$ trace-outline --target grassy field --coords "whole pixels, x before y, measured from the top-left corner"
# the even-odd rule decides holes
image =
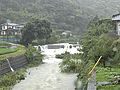
[[[97,87],[97,90],[120,90],[120,85],[109,85],[105,86],[101,86]]]
[[[10,57],[14,57],[22,55],[24,55],[26,51],[26,48],[24,46],[20,45],[18,46],[16,51],[13,50],[13,52],[4,54],[2,55],[0,55],[0,61],[3,60],[4,60]]]
[[[18,51],[17,50],[16,48],[12,49],[13,48],[0,48],[0,55],[11,53]]]
[[[97,69],[97,81],[100,82],[104,81],[108,81],[108,82],[112,80],[112,77],[113,79],[115,75],[120,75],[120,68],[111,68],[111,71],[109,68],[97,67],[96,71]]]
[[[109,82],[113,81],[115,76],[120,75],[120,68],[111,68],[111,70],[108,68],[98,67],[96,68],[97,72],[97,79],[96,77],[98,83],[99,82],[105,82],[103,81],[107,82],[105,81]],[[109,85],[105,86],[99,86],[98,85],[97,90],[120,90],[120,85]]]

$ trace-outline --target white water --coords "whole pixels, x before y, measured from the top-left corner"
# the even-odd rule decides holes
[[[63,60],[59,59],[56,59],[55,56],[56,50],[55,52],[52,48],[52,50],[47,50],[45,53],[46,56],[45,57],[43,61],[45,63],[37,67],[28,69],[28,71],[26,79],[22,81],[13,87],[13,90],[75,90],[74,82],[76,78],[76,75],[75,74],[71,74],[61,73],[59,67],[59,63]]]

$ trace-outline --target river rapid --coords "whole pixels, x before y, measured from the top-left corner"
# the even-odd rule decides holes
[[[53,54],[51,55],[47,55],[45,56],[43,62],[45,63],[43,64],[42,64],[37,67],[31,68],[27,70],[27,74],[25,80],[23,80],[19,83],[14,86],[13,89],[14,90],[75,90],[74,81],[75,83],[76,78],[76,74],[72,74],[62,73],[60,72],[59,63],[63,60],[55,58],[55,55]]]

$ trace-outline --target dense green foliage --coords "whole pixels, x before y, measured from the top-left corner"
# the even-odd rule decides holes
[[[53,27],[62,30],[67,30],[74,31],[74,33],[78,34],[84,31],[90,19],[94,17],[92,16],[99,15],[99,17],[103,17],[112,16],[113,14],[118,12],[120,7],[117,5],[120,1],[118,0],[109,0],[109,3],[106,3],[107,0],[70,0],[1,0],[0,3],[0,24],[6,22],[7,19],[9,19],[14,22],[21,23],[28,22],[32,17],[45,18],[49,19],[53,24]]]
[[[13,85],[14,85],[19,82],[19,81],[24,79],[25,78],[25,74],[26,70],[25,69],[21,69],[19,70],[11,73],[7,73],[7,74],[0,77],[0,90],[11,90]]]
[[[84,53],[82,57],[83,57],[83,59],[87,62],[89,60],[93,62],[97,62],[95,61],[101,56],[102,56],[102,60],[101,60],[105,67],[105,62],[113,58],[114,56],[112,55],[115,55],[113,49],[113,44],[114,40],[117,40],[117,37],[113,37],[110,35],[109,34],[113,29],[114,31],[114,22],[113,24],[111,20],[95,20],[97,21],[92,21],[88,28],[88,32],[86,34],[83,38],[82,40],[83,50]]]
[[[93,66],[100,56],[102,56],[102,60],[101,58],[99,65],[101,65],[105,67],[107,66],[110,67],[119,67],[120,62],[118,58],[120,58],[120,55],[118,55],[120,50],[119,47],[120,47],[119,40],[119,39],[116,34],[116,37],[115,35],[112,31],[114,30],[114,26],[115,26],[113,22],[110,20],[99,20],[99,19],[95,17],[93,20],[94,21],[91,21],[89,25],[88,30],[81,41],[81,42],[83,46],[83,52],[84,52],[81,57],[82,62],[83,62],[82,66],[81,71],[78,78],[84,82],[82,83],[87,83],[88,77],[89,77],[88,72],[89,74],[90,68],[91,70]]]
[[[19,23],[23,23],[28,22],[31,18],[35,17],[40,18],[45,18],[49,19],[52,24],[53,27],[58,29],[61,30],[69,30],[76,34],[80,34],[85,31],[87,26],[89,22],[93,17],[97,15],[100,17],[107,17],[119,12],[119,9],[120,7],[116,4],[120,3],[120,1],[118,0],[109,0],[109,3],[105,3],[108,1],[106,0],[1,0],[0,3],[0,24],[6,22],[7,19],[9,19],[14,22]]]
[[[43,56],[40,51],[38,51],[31,45],[29,45],[27,49],[25,54],[27,58],[29,66],[31,67],[39,65],[42,63]]]
[[[80,32],[84,29],[86,24],[88,23],[88,18],[86,17],[82,17],[86,14],[83,13],[82,15],[81,13],[79,5],[77,1],[69,0],[61,0],[63,1],[57,0],[3,0],[5,1],[0,1],[0,13],[1,11],[0,18],[0,23],[2,23],[6,21],[6,19],[9,19],[14,22],[23,23],[27,21],[27,22],[33,17],[42,18],[46,18],[48,19],[53,23],[53,27],[61,30],[76,30],[74,31]]]
[[[80,69],[82,63],[80,58],[80,54],[76,54],[72,55],[66,52],[65,54],[55,56],[58,58],[62,58],[63,60],[60,64],[61,71],[64,72],[70,72],[79,73]]]
[[[38,44],[41,44],[39,42],[42,40],[45,40],[44,44],[45,43],[46,43],[48,39],[49,38],[50,38],[52,30],[50,26],[50,22],[49,22],[46,20],[33,19],[33,20],[27,23],[23,29],[22,38],[21,42],[25,45],[31,44],[33,41],[33,40],[37,40],[35,41],[39,43]]]
[[[35,49],[35,48],[30,45],[29,45],[27,49],[26,48],[26,53],[24,53],[26,56],[28,60],[28,65],[26,67],[21,69],[14,72],[8,73],[0,77],[0,90],[11,90],[13,86],[17,83],[18,83],[22,80],[26,78],[25,77],[26,69],[32,67],[40,65],[42,63],[43,55],[41,55],[41,53]]]
[[[95,17],[90,23],[88,29],[88,30],[83,37],[81,41],[81,43],[83,46],[83,50],[81,50],[85,53],[76,56],[68,54],[64,55],[60,55],[56,56],[59,58],[63,58],[63,60],[61,64],[60,65],[62,71],[65,72],[75,72],[79,73],[78,78],[78,83],[80,79],[81,82],[82,80],[83,87],[80,88],[85,88],[88,81],[88,79],[90,76],[88,74],[100,56],[102,56],[102,60],[101,58],[99,65],[106,67],[112,68],[110,69],[113,70],[113,73],[109,72],[103,75],[100,71],[96,73],[98,74],[97,80],[98,78],[98,80],[102,78],[105,80],[107,79],[111,81],[114,76],[111,75],[115,74],[115,73],[119,75],[119,70],[118,68],[120,64],[119,58],[120,60],[120,52],[119,54],[120,48],[119,50],[120,45],[120,41],[119,37],[112,32],[114,29],[114,24],[111,20],[107,19],[103,20],[99,20],[99,18]],[[101,76],[101,77],[98,76],[102,75]],[[79,88],[77,89],[79,90]],[[111,79],[110,78],[111,76]]]

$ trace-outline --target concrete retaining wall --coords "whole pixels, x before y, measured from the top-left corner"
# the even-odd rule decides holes
[[[19,56],[18,56],[14,58],[8,58],[9,61],[12,68],[15,70],[24,66],[28,63],[28,62],[25,56],[23,55]],[[7,60],[3,60],[5,61],[0,62],[0,75],[4,74],[11,71],[8,63]]]
[[[95,70],[92,74],[92,75],[88,82],[87,89],[88,90],[96,90],[96,72]]]

